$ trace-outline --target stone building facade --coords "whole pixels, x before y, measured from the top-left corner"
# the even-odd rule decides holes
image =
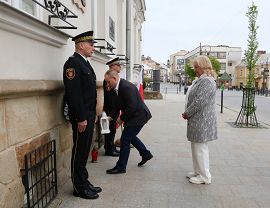
[[[184,50],[177,51],[179,52],[170,55],[168,62],[169,68],[170,68],[169,79],[171,83],[177,83],[181,82],[181,79],[184,74],[184,67],[186,62],[185,57],[185,56],[188,52]]]
[[[6,208],[15,207],[22,207],[25,203],[25,190],[22,180],[24,165],[23,159],[25,154],[33,150],[51,140],[56,140],[58,186],[67,181],[70,176],[70,162],[72,142],[71,127],[64,119],[62,113],[63,86],[62,79],[63,64],[74,51],[74,44],[70,39],[75,35],[88,30],[94,30],[94,34],[98,41],[96,45],[96,51],[90,61],[97,76],[98,101],[97,112],[101,114],[103,103],[102,81],[104,73],[107,69],[105,63],[112,58],[119,56],[127,64],[121,75],[132,81],[136,81],[139,71],[134,69],[136,64],[140,64],[140,56],[141,30],[144,20],[145,4],[144,0],[90,0],[84,1],[74,0],[60,1],[68,10],[68,15],[74,15],[74,18],[63,18],[65,22],[58,18],[51,18],[51,24],[48,23],[50,13],[34,1],[16,0],[0,0],[0,43],[1,47],[0,54],[1,58],[0,65],[0,182],[0,207]],[[46,8],[45,1],[38,1]],[[65,12],[64,7],[60,5],[59,9]],[[74,29],[62,29],[67,26]],[[59,14],[66,16],[66,12]]]
[[[258,53],[259,56],[255,66],[255,77],[254,75],[255,81],[255,88],[258,89],[268,89],[269,91],[270,85],[269,73],[270,67],[270,53]],[[247,69],[244,61],[243,61],[238,65],[236,66],[235,75],[236,79],[235,86],[236,88],[240,88],[245,86],[247,81],[248,75],[249,73]]]

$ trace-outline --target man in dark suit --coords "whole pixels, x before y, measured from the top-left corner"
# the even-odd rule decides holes
[[[63,78],[65,89],[65,97],[68,108],[68,115],[72,125],[73,135],[73,143],[71,163],[71,176],[74,190],[73,191],[73,196],[89,199],[95,199],[99,197],[98,193],[102,191],[102,188],[93,186],[88,180],[88,173],[86,166],[91,146],[96,113],[96,99],[97,95],[96,86],[96,77],[93,69],[88,61],[87,57],[91,57],[94,51],[94,43],[96,42],[93,37],[93,31],[89,31],[78,35],[71,39],[75,42],[75,53],[68,59],[64,65],[63,74]]]
[[[116,157],[120,155],[119,153],[120,153],[116,148],[115,143],[114,145],[114,140],[116,132],[116,120],[119,114],[119,112],[117,112],[113,111],[115,104],[116,95],[115,91],[110,89],[105,80],[103,81],[104,103],[103,109],[106,113],[111,119],[109,127],[111,133],[105,134],[105,140],[104,144],[105,154],[107,156],[111,156]],[[106,65],[108,65],[110,70],[113,70],[120,74],[121,69],[121,65],[120,62],[119,57],[113,59],[106,63]]]
[[[105,74],[105,79],[108,85],[112,89],[114,89],[117,95],[116,104],[116,111],[121,110],[122,114],[117,120],[117,122],[120,126],[124,121],[124,129],[122,133],[121,138],[120,155],[115,167],[107,170],[107,174],[114,174],[125,173],[128,160],[130,152],[130,144],[132,144],[139,152],[142,158],[141,162],[138,163],[138,167],[144,165],[148,160],[152,159],[153,155],[151,153],[137,136],[143,127],[148,121],[152,117],[150,112],[148,108],[142,100],[137,87],[133,84],[123,79],[120,79],[119,75],[116,71],[112,70],[108,70]]]

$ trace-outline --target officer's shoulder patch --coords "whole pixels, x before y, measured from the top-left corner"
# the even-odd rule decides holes
[[[66,69],[66,77],[70,80],[72,80],[75,76],[75,69],[73,68],[70,68]]]

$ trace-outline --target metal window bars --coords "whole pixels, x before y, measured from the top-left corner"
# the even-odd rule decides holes
[[[57,183],[56,158],[56,144],[55,140],[53,140],[39,147],[33,151],[25,155],[24,159],[25,165],[23,180],[25,188],[25,193],[27,201],[26,206],[28,208],[40,208],[47,207],[50,203],[56,196],[58,192]]]
[[[66,20],[68,18],[78,18],[78,16],[76,15],[60,2],[61,1],[55,0],[43,0],[43,4],[41,3],[37,0],[31,0],[52,14],[48,16],[48,24],[51,25],[51,20],[52,18],[56,18],[60,19],[68,25],[70,26],[52,26],[58,29],[77,29],[77,27],[76,27]]]
[[[117,54],[115,55],[120,58],[118,59],[122,62],[123,62],[124,65],[127,65],[129,62],[129,60],[127,56],[122,54]]]
[[[107,55],[115,55],[113,51],[115,49],[117,49],[107,41],[104,39],[94,39],[99,42],[97,43],[101,45],[95,45],[95,48],[99,49],[99,52],[104,54]],[[101,43],[98,41],[102,41],[102,43]],[[105,51],[105,52],[102,51],[106,50]]]

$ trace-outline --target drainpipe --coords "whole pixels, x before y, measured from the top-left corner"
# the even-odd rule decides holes
[[[128,62],[126,66],[126,79],[130,81],[131,77],[131,45],[131,0],[127,0],[126,3],[126,55],[128,59]]]

